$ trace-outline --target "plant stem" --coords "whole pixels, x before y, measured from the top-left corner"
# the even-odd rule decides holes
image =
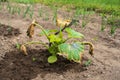
[[[65,42],[67,41],[72,38],[68,38],[63,41]]]
[[[46,32],[45,33],[45,29],[40,25],[36,23],[33,23],[40,28],[43,32],[49,41],[49,38]]]

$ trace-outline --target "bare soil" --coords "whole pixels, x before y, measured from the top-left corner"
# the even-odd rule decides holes
[[[72,28],[84,34],[85,36],[84,40],[87,41],[92,42],[94,45],[94,57],[96,58],[91,57],[88,53],[88,49],[86,46],[86,49],[84,57],[84,61],[85,61],[89,59],[93,60],[91,65],[86,67],[82,65],[72,62],[69,61],[62,57],[58,56],[58,58],[59,58],[57,62],[53,64],[49,64],[47,61],[47,57],[50,55],[46,49],[43,46],[39,45],[34,45],[27,47],[29,56],[22,55],[24,54],[15,48],[16,43],[26,43],[24,42],[35,40],[33,41],[41,40],[45,42],[47,42],[47,40],[43,37],[38,38],[38,32],[39,34],[40,30],[36,28],[34,37],[30,40],[26,34],[26,31],[29,25],[32,21],[29,17],[23,18],[22,14],[20,15],[16,14],[16,13],[13,15],[8,12],[5,7],[6,7],[4,4],[4,8],[0,11],[0,80],[120,80],[120,30],[119,28],[117,29],[114,37],[110,35],[110,31],[109,26],[106,28],[104,32],[100,32],[101,21],[101,17],[97,14],[93,14],[88,17],[89,16],[86,17],[89,21],[87,25],[83,28],[81,27],[81,23],[82,21],[80,17],[79,19],[80,23],[76,26],[73,25]],[[53,10],[46,6],[44,6],[39,4],[35,4],[37,5],[34,5],[34,17],[43,27],[48,29],[52,29],[56,28],[56,27],[52,20],[53,18]],[[67,17],[71,17],[74,12],[67,12],[62,9],[58,11],[58,14],[63,17],[65,16]],[[38,13],[39,8],[43,10],[43,13],[41,18]],[[25,7],[25,4],[20,6]],[[47,18],[46,16],[44,13],[47,13]],[[34,57],[37,60],[33,60]]]

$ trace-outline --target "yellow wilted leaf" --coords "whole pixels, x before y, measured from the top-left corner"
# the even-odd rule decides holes
[[[26,45],[21,45],[21,47],[20,48],[24,55],[28,55],[27,50],[25,46]]]

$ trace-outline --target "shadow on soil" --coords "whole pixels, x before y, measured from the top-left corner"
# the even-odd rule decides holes
[[[46,76],[44,75],[48,73],[53,73],[53,72],[58,74],[62,74],[64,72],[68,70],[73,69],[80,72],[85,70],[85,68],[84,68],[79,64],[72,62],[71,62],[67,60],[62,57],[58,56],[58,60],[57,62],[53,64],[49,64],[47,61],[47,58],[49,55],[48,51],[44,50],[28,50],[29,55],[27,56],[25,56],[21,53],[23,52],[15,51],[14,51],[6,53],[6,54],[2,61],[0,61],[0,76],[1,80],[3,79],[4,80],[30,80],[38,76],[37,75],[37,74],[41,74],[41,78],[42,77]],[[33,61],[33,58],[37,60]]]
[[[83,67],[79,64],[72,62],[71,62],[67,60],[62,57],[58,56],[58,60],[57,62],[53,64],[49,64],[47,61],[47,58],[49,55],[48,51],[44,50],[34,50],[36,49],[32,50],[29,49],[28,51],[29,55],[28,56],[24,56],[21,52],[17,51],[14,51],[6,53],[6,54],[2,61],[0,61],[0,79],[3,80],[30,80],[37,77],[37,74],[41,74],[41,77],[43,77],[48,73],[54,73],[52,72],[59,74],[63,74],[61,73],[68,71],[66,70],[74,69],[75,73],[77,70],[77,72],[81,72],[86,70],[85,67]],[[37,60],[33,61],[33,59],[34,58]]]
[[[8,25],[2,24],[0,22],[0,35],[8,37],[17,36],[21,33],[20,32],[19,29],[14,28]]]

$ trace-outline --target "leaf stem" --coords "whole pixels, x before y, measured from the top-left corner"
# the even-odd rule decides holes
[[[64,42],[69,41],[67,40],[72,39],[68,37],[68,38],[64,40]]]
[[[43,32],[49,41],[49,38],[46,32],[45,33],[45,29],[40,25],[36,23],[33,23],[40,28]]]
[[[36,41],[37,42],[33,41],[30,41],[32,42],[28,42],[23,45],[25,45],[36,44],[41,44],[45,46],[47,49],[48,47],[45,43]]]
[[[92,43],[90,42],[83,42],[80,44],[85,45],[89,45],[90,46],[89,50],[89,54],[92,55],[93,55],[93,51],[94,47]]]

